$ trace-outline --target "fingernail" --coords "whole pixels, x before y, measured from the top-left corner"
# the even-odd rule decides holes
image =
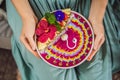
[[[87,60],[88,61],[92,60],[91,59],[90,56]]]

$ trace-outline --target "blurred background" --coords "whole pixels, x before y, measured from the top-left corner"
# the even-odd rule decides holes
[[[12,33],[12,32],[7,21],[6,11],[5,2],[7,0],[0,0],[0,80],[21,80],[21,75],[20,77],[19,71],[15,62],[12,56],[10,41],[10,40]],[[120,72],[113,74],[113,80],[120,80]]]
[[[0,0],[0,80],[21,80],[21,78],[15,62],[12,56],[10,41],[10,40],[12,33],[12,32],[8,24],[7,19],[6,12],[6,8],[5,1],[7,0]]]

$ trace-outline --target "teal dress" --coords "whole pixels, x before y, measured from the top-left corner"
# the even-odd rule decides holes
[[[113,1],[115,0],[109,0],[109,1],[104,18],[105,38],[106,38],[105,42],[97,53],[94,57],[90,62],[87,61],[82,64],[81,65],[74,68],[68,69],[61,69],[53,67],[49,65],[42,60],[37,58],[26,49],[20,41],[19,38],[21,32],[22,24],[21,18],[15,8],[11,2],[11,0],[6,0],[7,10],[8,21],[12,29],[13,33],[13,35],[11,39],[12,49],[13,56],[16,62],[21,74],[22,78],[22,80],[112,80],[112,74],[120,70],[120,23],[119,25],[120,18],[119,13],[120,15],[120,8],[119,4],[120,2],[119,0]],[[39,19],[46,13],[44,12],[53,11],[57,9],[71,8],[71,9],[80,13],[86,17],[87,18],[88,18],[91,2],[90,0],[29,0],[29,2],[33,10],[38,18]]]

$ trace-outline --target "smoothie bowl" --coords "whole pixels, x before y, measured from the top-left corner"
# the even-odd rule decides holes
[[[69,9],[65,9],[63,10],[57,10],[53,12],[49,12],[45,13],[44,17],[40,20],[37,26],[35,31],[36,37],[37,51],[40,57],[47,63],[52,66],[59,68],[66,69],[75,67],[83,63],[87,59],[90,54],[92,49],[93,49],[94,39],[94,34],[91,26],[89,22],[85,17],[78,13]]]

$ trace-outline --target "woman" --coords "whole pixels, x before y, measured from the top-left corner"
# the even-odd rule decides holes
[[[119,48],[120,49],[119,41],[120,37],[118,26],[119,26],[118,21],[116,17],[113,12],[112,5],[116,2],[112,0],[108,2],[107,0],[91,0],[93,1],[87,0],[28,0],[7,0],[8,21],[13,31],[12,43],[12,47],[13,55],[20,71],[23,80],[74,80],[112,80],[112,71],[115,72],[119,70],[120,68],[120,63],[117,62],[120,60]],[[65,8],[70,8],[75,11],[79,12],[87,18],[88,18],[91,23],[92,24],[95,35],[95,41],[94,48],[91,55],[89,56],[88,61],[85,62],[81,65],[77,67],[69,69],[60,69],[50,66],[40,59],[35,57],[39,57],[38,56],[35,50],[36,44],[35,46],[34,37],[34,32],[37,21],[46,13],[44,12],[53,11],[57,9],[63,9]],[[104,19],[104,24],[103,21],[103,17]],[[105,43],[104,44],[104,45],[101,44]],[[106,8],[107,5],[107,10]],[[35,56],[32,55],[34,54]]]

